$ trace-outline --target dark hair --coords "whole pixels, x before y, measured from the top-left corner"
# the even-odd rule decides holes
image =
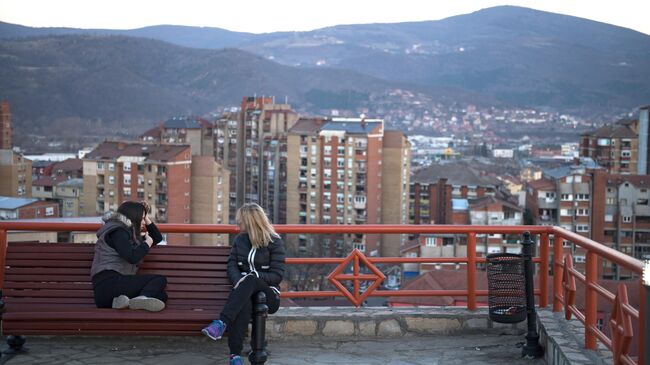
[[[140,228],[144,213],[145,213],[145,208],[143,204],[139,202],[127,201],[121,204],[118,209],[117,212],[123,215],[131,221],[133,229],[137,238],[140,234]]]

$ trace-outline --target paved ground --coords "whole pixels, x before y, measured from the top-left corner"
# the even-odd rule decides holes
[[[475,365],[482,364],[509,365],[526,364],[541,365],[546,363],[541,359],[535,360],[522,359],[518,344],[523,342],[523,336],[484,334],[465,334],[454,336],[437,336],[403,337],[392,339],[337,340],[318,338],[303,340],[272,340],[269,346],[271,353],[267,365],[325,365],[348,364],[379,365],[417,364],[428,365]],[[76,365],[105,364],[182,365],[227,364],[227,344],[222,340],[215,342],[197,337],[120,338],[110,337],[99,338],[45,337],[29,337],[27,344],[29,352],[13,356],[3,356],[0,363],[9,365],[30,364],[63,364]]]

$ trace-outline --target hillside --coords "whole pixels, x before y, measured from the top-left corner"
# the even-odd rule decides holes
[[[223,29],[161,25],[131,30],[36,28],[0,23],[3,56],[2,65],[10,65],[1,82],[7,94],[19,95],[18,105],[40,105],[44,102],[55,102],[51,110],[68,109],[86,115],[156,116],[180,110],[204,111],[223,101],[232,101],[244,93],[287,95],[294,101],[319,101],[320,89],[349,90],[362,93],[372,89],[406,84],[437,97],[543,108],[547,107],[588,117],[604,112],[615,113],[628,110],[650,101],[650,36],[632,30],[575,17],[510,6],[500,6],[436,21],[388,24],[342,25],[305,32],[281,32],[261,34],[231,32]],[[91,91],[102,95],[101,99],[114,102],[99,108],[125,108],[120,112],[114,110],[90,112],[97,103],[84,102],[81,106],[75,93],[85,101]],[[155,39],[197,49],[178,48],[164,44],[120,37],[110,38],[108,34]],[[47,34],[75,34],[80,40],[57,38],[48,40],[27,38]],[[56,60],[57,66],[29,66],[41,58]],[[79,89],[58,92],[52,89],[63,84],[80,85]],[[71,52],[63,55],[52,42],[64,42]],[[236,48],[261,56],[257,57],[224,47]],[[25,112],[38,114],[38,108],[25,108]],[[47,75],[46,81],[36,80],[35,75]],[[21,85],[22,76],[26,78],[29,89]],[[340,99],[336,95],[325,94],[332,100]],[[94,58],[101,58],[103,62],[95,64]],[[40,89],[46,94],[33,96]],[[103,86],[90,83],[108,82]]]
[[[389,88],[389,83],[350,71],[330,69],[298,69],[278,64],[237,49],[211,50],[184,48],[159,41],[134,37],[68,35],[0,41],[0,98],[11,100],[13,113],[21,119],[39,124],[58,118],[75,118],[110,121],[157,120],[179,114],[202,114],[215,110],[216,106],[237,105],[244,95],[273,95],[309,106],[306,96],[322,94],[333,96],[355,93],[356,97],[366,98],[370,92]]]

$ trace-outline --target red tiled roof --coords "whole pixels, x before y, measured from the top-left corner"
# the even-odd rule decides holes
[[[469,200],[470,206],[473,209],[479,208],[493,204],[497,203],[507,207],[511,209],[519,211],[523,211],[523,209],[516,205],[504,200],[496,198],[492,196],[487,196],[483,197]]]
[[[85,159],[116,159],[122,156],[145,156],[147,160],[167,162],[174,159],[178,155],[190,147],[187,145],[142,143],[138,142],[126,142],[108,141],[102,143],[87,155]]]
[[[155,140],[161,140],[162,130],[161,126],[156,126],[146,131],[138,137],[141,139],[145,139],[146,137],[150,137]]]
[[[289,133],[293,134],[308,135],[314,135],[319,132],[321,127],[327,123],[328,119],[318,118],[301,118],[290,128]]]
[[[607,186],[618,186],[626,182],[628,182],[633,185],[637,187],[645,187],[650,186],[650,176],[646,175],[626,175],[612,174],[607,176]]]
[[[64,181],[68,180],[66,176],[59,176],[51,177],[49,176],[45,176],[32,182],[32,186],[54,186],[63,181]]]
[[[83,170],[83,160],[75,158],[71,158],[65,160],[61,162],[55,163],[50,165],[46,168],[45,173],[50,175],[58,173],[59,171],[63,173],[70,172],[78,172]]]
[[[528,186],[536,190],[543,190],[550,189],[548,190],[553,190],[557,189],[555,183],[551,180],[542,178],[542,179],[535,180],[528,183]]]
[[[591,132],[583,134],[585,136],[589,136],[599,138],[637,138],[638,136],[630,127],[636,120],[622,120],[614,124],[608,124],[601,127]]]

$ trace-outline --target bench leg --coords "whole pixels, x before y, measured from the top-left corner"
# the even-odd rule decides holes
[[[266,362],[268,355],[266,351],[265,328],[266,326],[266,320],[268,313],[268,307],[266,303],[267,302],[265,293],[260,291],[256,294],[254,302],[252,330],[251,337],[252,351],[249,355],[249,360],[252,365],[262,365]]]
[[[9,347],[3,351],[3,354],[9,354],[7,355],[18,354],[27,350],[22,346],[25,344],[26,340],[24,336],[19,336],[11,335],[6,337],[6,341]]]

